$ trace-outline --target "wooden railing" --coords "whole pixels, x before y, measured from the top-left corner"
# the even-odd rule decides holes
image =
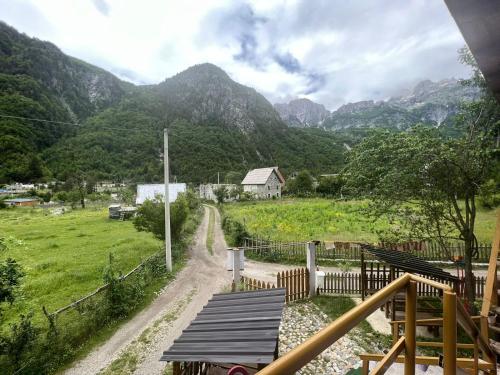
[[[417,283],[423,283],[441,290],[443,294],[443,342],[439,343],[443,349],[443,359],[442,363],[445,375],[456,374],[456,367],[471,367],[476,375],[481,368],[496,372],[496,359],[487,342],[488,338],[482,334],[468,314],[455,293],[450,286],[407,273],[392,282],[363,302],[340,317],[310,338],[258,372],[259,375],[270,375],[293,374],[304,366],[356,326],[401,291],[406,291],[405,314],[405,335],[398,339],[388,353],[368,360],[380,361],[378,365],[370,374],[381,374],[395,361],[404,361],[405,374],[414,374],[416,363],[438,364],[442,361],[437,357],[416,357],[416,328],[417,324],[416,315]],[[474,359],[457,359],[457,322],[471,338],[474,345]],[[398,356],[404,348],[405,356]],[[483,359],[479,358],[481,352]]]
[[[498,306],[498,293],[497,268],[500,244],[500,209],[497,214],[497,218],[495,235],[491,250],[486,283],[484,290],[483,302],[481,310],[481,329],[484,336],[488,338],[488,323],[487,318],[492,306]]]

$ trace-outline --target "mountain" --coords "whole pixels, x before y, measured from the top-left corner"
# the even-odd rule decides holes
[[[289,126],[298,127],[321,127],[324,120],[330,116],[330,112],[322,105],[305,98],[292,100],[288,103],[277,103],[273,106],[279,114],[282,120],[286,122]]]
[[[422,123],[434,126],[446,125],[451,123],[453,117],[457,112],[462,101],[469,101],[474,99],[478,93],[476,89],[469,86],[465,86],[455,79],[446,79],[438,82],[427,80],[420,82],[410,91],[406,95],[392,98],[386,101],[377,101],[369,100],[346,104],[331,112],[327,111],[323,105],[315,103],[307,99],[300,99],[294,100],[287,104],[275,104],[275,108],[279,113],[281,117],[290,127],[317,127],[332,130],[369,127],[378,127],[393,128],[402,130],[418,123]]]
[[[43,120],[63,122],[72,121],[79,122],[118,102],[132,86],[121,81],[106,71],[64,54],[54,45],[19,33],[11,27],[0,21],[0,114],[10,116],[36,118]],[[12,117],[8,118],[0,118],[0,180],[24,180],[42,177],[47,171],[40,157],[40,152],[56,143],[65,136],[72,134],[75,130],[57,122],[34,122]]]
[[[212,64],[196,65],[158,84],[138,86],[123,82],[110,73],[64,54],[54,44],[27,37],[4,24],[0,24],[0,114],[12,117],[0,117],[0,183],[55,178],[64,180],[77,172],[82,172],[100,179],[143,181],[161,181],[162,175],[163,128],[168,128],[171,175],[179,181],[194,182],[214,181],[218,172],[225,173],[231,172],[243,173],[258,166],[279,165],[285,173],[308,168],[314,173],[330,173],[338,170],[343,164],[345,142],[351,142],[348,135],[328,134],[318,129],[290,129],[282,120],[271,104],[255,90],[233,81],[224,71]],[[37,122],[14,117],[26,117],[58,122]],[[72,125],[67,122],[78,122],[79,126]]]

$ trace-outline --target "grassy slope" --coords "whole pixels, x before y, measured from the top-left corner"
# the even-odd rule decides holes
[[[92,291],[102,284],[103,271],[107,264],[109,253],[113,253],[116,266],[125,273],[132,269],[144,259],[157,251],[162,244],[150,234],[137,232],[130,221],[125,222],[107,219],[107,210],[78,210],[59,216],[53,216],[40,209],[17,208],[13,210],[0,210],[0,236],[7,239],[8,249],[0,252],[0,260],[11,256],[22,265],[26,273],[22,291],[23,297],[8,309],[7,320],[11,316],[33,309],[38,320],[41,316],[41,308],[44,304],[49,311],[53,311]]]
[[[257,235],[283,241],[303,240],[314,239],[319,240],[364,241],[372,242],[377,240],[376,231],[387,227],[387,222],[383,220],[373,223],[357,210],[366,206],[366,202],[354,201],[337,202],[325,199],[287,199],[280,201],[269,201],[226,204],[224,208],[226,214],[245,224],[248,231],[253,235]],[[495,210],[480,210],[478,214],[476,230],[480,242],[490,242],[494,233],[495,219]]]

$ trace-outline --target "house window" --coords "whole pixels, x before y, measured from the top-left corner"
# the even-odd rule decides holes
[[[276,185],[276,190],[279,190],[279,185]]]
[[[270,190],[270,186],[268,184],[268,190]]]
[[[271,194],[268,194],[268,198],[271,198]]]

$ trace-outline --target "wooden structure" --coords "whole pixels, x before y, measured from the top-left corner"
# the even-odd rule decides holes
[[[488,341],[461,303],[451,286],[408,273],[406,273],[355,307],[301,344],[260,371],[257,375],[270,375],[293,374],[317,356],[369,316],[377,309],[383,306],[397,294],[403,291],[405,296],[405,320],[401,323],[405,325],[404,335],[397,338],[392,347],[386,354],[367,354],[361,355],[363,362],[363,373],[367,375],[369,361],[375,361],[379,364],[372,370],[370,374],[382,374],[395,362],[404,362],[404,374],[414,374],[416,364],[442,365],[444,375],[453,375],[457,373],[457,368],[470,369],[472,373],[477,374],[479,370],[492,374],[496,374],[496,358],[489,345]],[[416,327],[420,322],[416,319],[417,299],[417,285],[420,283],[428,285],[441,291],[443,298],[443,317],[439,319],[443,329],[443,342],[425,343],[425,346],[443,347],[443,357],[416,356],[416,349],[421,343],[416,341]],[[471,340],[473,347],[472,358],[457,358],[457,348],[463,346],[457,342],[457,324],[461,327]]]
[[[237,364],[244,366],[250,373],[254,373],[277,358],[279,329],[285,298],[285,289],[281,288],[263,290],[216,294],[203,309],[168,350],[163,353],[161,361],[173,361],[173,375],[197,375],[214,373],[216,368],[228,369]]]
[[[459,291],[459,279],[447,272],[407,252],[386,249],[368,245],[362,245],[361,264],[361,296],[363,300],[368,296],[378,291],[388,285],[400,275],[404,272],[415,274],[433,281],[448,285],[455,292]],[[395,294],[391,300],[386,303],[385,308],[386,316],[391,315],[392,320],[396,320],[396,312],[404,307],[404,296]],[[428,285],[424,284],[417,287],[417,295],[424,296],[432,296],[440,293]],[[376,279],[367,277],[368,273],[367,260],[371,258],[378,261],[376,270],[379,275]],[[424,312],[437,312],[436,307],[420,298],[419,311]],[[381,263],[389,267],[389,273],[384,268],[380,277],[380,265]],[[373,263],[370,263],[369,270],[373,276]],[[370,279],[371,283],[367,283]]]
[[[14,198],[10,199],[6,199],[2,201],[7,205],[11,206],[30,207],[38,206],[40,202],[40,198]]]
[[[284,271],[277,273],[277,284],[278,288],[286,288],[286,302],[294,301],[307,298],[309,295],[309,271],[305,268],[299,268],[297,269]]]
[[[487,337],[491,337],[493,340],[491,344],[493,350],[500,356],[500,321],[499,317],[500,313],[500,309],[498,305],[500,289],[498,277],[499,265],[500,261],[499,257],[500,245],[500,210],[497,215],[496,231],[492,247],[490,260],[488,269],[487,282],[485,288],[482,307],[481,310],[481,332]]]

